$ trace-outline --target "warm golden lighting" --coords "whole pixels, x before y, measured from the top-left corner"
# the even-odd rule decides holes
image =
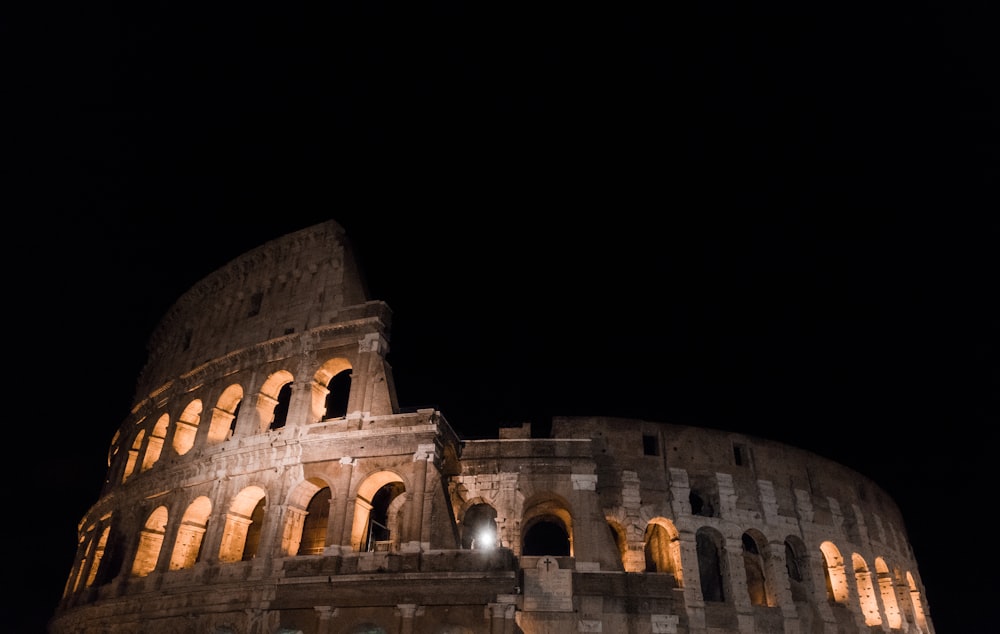
[[[823,561],[828,593],[830,599],[837,603],[846,603],[849,596],[849,591],[844,563],[840,552],[832,542],[826,541],[819,546],[823,556]]]
[[[860,605],[867,626],[880,626],[882,621],[873,581],[866,562],[860,554],[854,553],[852,557],[852,561]]]

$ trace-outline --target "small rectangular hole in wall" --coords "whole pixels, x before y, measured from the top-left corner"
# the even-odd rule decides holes
[[[733,443],[733,449],[734,461],[735,465],[740,466],[744,466],[746,459],[746,450],[744,446],[737,443]]]
[[[644,434],[643,437],[643,447],[644,455],[654,456],[659,455],[658,442],[657,436]]]
[[[253,294],[250,299],[250,307],[247,316],[250,317],[255,316],[259,314],[262,302],[263,293],[259,292]]]

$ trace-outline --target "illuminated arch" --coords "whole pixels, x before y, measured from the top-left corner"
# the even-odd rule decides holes
[[[283,427],[286,421],[287,409],[290,399],[290,385],[294,379],[293,375],[286,370],[279,370],[269,376],[259,390],[257,401],[257,412],[260,423],[260,432]]]
[[[290,494],[286,512],[286,518],[281,541],[281,552],[286,556],[321,554],[326,546],[327,533],[332,492],[327,483],[319,478],[311,478],[298,484]]]
[[[671,520],[661,517],[654,517],[648,523],[644,535],[645,572],[667,573],[672,574],[678,587],[683,587],[683,573],[681,565],[681,548],[679,532]]]
[[[238,384],[232,384],[223,391],[212,411],[211,421],[209,427],[207,441],[211,444],[219,443],[229,439],[232,435],[233,429],[244,394],[242,386]]]
[[[573,527],[572,516],[568,502],[559,495],[550,492],[534,496],[525,502],[522,518],[521,553],[528,556],[539,555],[573,556]]]
[[[398,474],[390,471],[379,471],[368,476],[362,483],[356,495],[351,537],[351,549],[357,551],[367,551],[399,542],[398,532],[391,532],[390,524],[397,524],[399,509],[399,503],[393,506],[393,502],[405,494],[404,482]]]
[[[238,493],[230,506],[226,517],[219,557],[220,562],[233,562],[252,558],[256,553],[263,516],[266,492],[258,486],[249,486]]]
[[[200,496],[189,505],[182,518],[169,565],[170,570],[190,568],[198,561],[212,506],[208,497]]]
[[[139,537],[139,545],[133,563],[131,574],[136,577],[144,577],[155,570],[156,565],[163,542],[166,524],[168,520],[168,512],[166,506],[160,506],[153,511],[147,519]]]
[[[759,531],[751,529],[744,532],[741,537],[743,552],[743,558],[747,589],[751,604],[756,605],[773,607],[777,605],[776,596],[773,586],[773,581],[770,577],[770,556],[767,538]]]
[[[352,366],[346,358],[336,357],[328,360],[317,370],[313,377],[311,388],[311,405],[310,422],[346,417],[352,380]]]
[[[892,575],[883,557],[876,557],[875,562],[875,567],[879,592],[881,596],[887,622],[890,628],[896,630],[900,629],[902,624],[902,618],[897,599]]]
[[[827,589],[828,599],[839,604],[846,604],[849,597],[849,591],[843,558],[836,546],[832,542],[826,541],[819,545],[823,558],[823,566]]]
[[[123,471],[122,478],[122,482],[126,481],[134,474],[138,459],[145,437],[145,430],[140,429],[137,433],[129,450],[127,458],[127,462]]]
[[[94,583],[103,558],[110,531],[110,526],[105,526],[101,532],[99,538],[92,544],[93,548],[90,559],[90,567],[84,587],[91,587]]]
[[[921,633],[925,633],[929,631],[927,625],[926,617],[923,606],[922,598],[920,592],[917,587],[912,573],[906,572],[906,582],[909,589],[910,596],[915,622]]]
[[[882,622],[876,595],[876,589],[866,561],[859,553],[852,553],[852,562],[859,601],[859,603],[867,626],[880,626]]]
[[[153,427],[147,440],[142,462],[141,471],[145,471],[154,466],[161,456],[163,447],[169,424],[169,415],[164,412],[159,418]]]
[[[172,443],[175,452],[179,455],[183,455],[190,451],[194,444],[203,409],[203,402],[199,399],[194,399],[187,405],[174,425],[174,433]]]

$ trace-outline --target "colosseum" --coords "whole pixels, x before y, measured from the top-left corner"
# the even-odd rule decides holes
[[[277,634],[558,634],[575,632],[700,634],[896,632],[934,634],[924,589],[898,507],[878,485],[850,469],[812,453],[760,437],[653,421],[600,417],[555,417],[543,433],[528,424],[502,428],[491,439],[462,439],[439,410],[400,406],[388,358],[392,311],[382,300],[370,299],[343,227],[330,220],[260,245],[205,277],[175,302],[150,337],[147,362],[137,380],[134,404],[109,445],[107,477],[99,497],[79,522],[77,554],[49,629],[52,634]]]

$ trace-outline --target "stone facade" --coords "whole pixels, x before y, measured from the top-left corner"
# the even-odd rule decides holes
[[[50,633],[431,634],[548,634],[578,632],[659,634],[935,632],[899,508],[878,486],[850,469],[794,447],[742,434],[638,420],[589,417],[555,418],[546,437],[534,437],[530,425],[502,429],[495,439],[462,440],[438,410],[400,408],[387,359],[391,312],[384,303],[369,299],[342,227],[331,221],[268,242],[205,278],[176,302],[151,337],[149,361],[138,379],[135,404],[110,445],[108,477],[100,497],[79,524],[79,549]]]

